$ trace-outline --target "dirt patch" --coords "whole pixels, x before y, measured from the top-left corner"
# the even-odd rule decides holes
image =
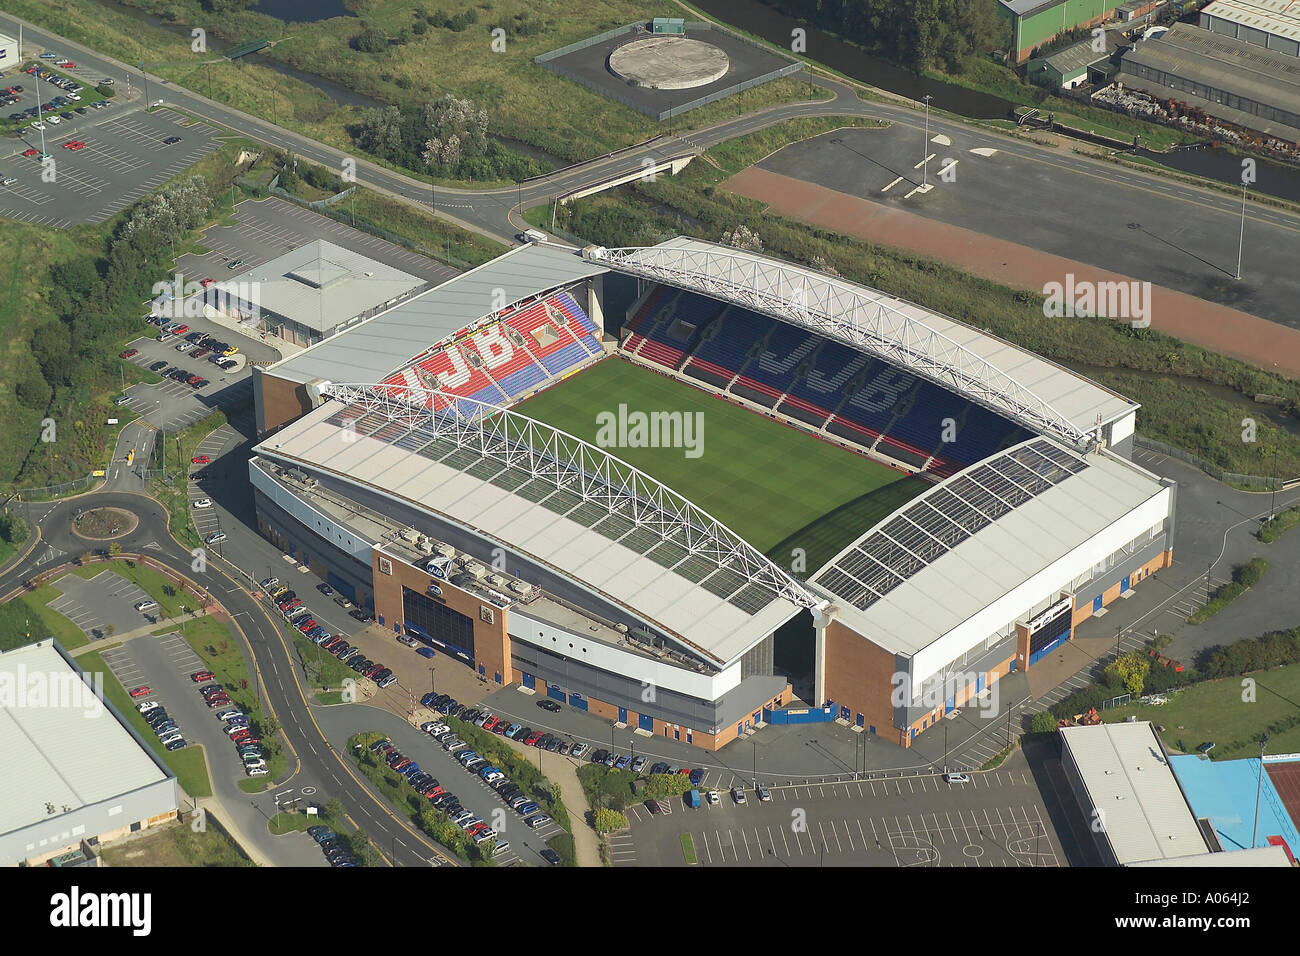
[[[135,514],[124,509],[107,507],[93,509],[81,512],[73,519],[72,529],[79,537],[97,541],[110,540],[128,535],[138,526],[139,518]]]
[[[766,204],[777,214],[871,242],[926,256],[1012,287],[1041,291],[1047,282],[1060,282],[1063,275],[1073,273],[1077,281],[1103,282],[1128,281],[1132,278],[883,205],[757,167],[751,167],[721,183],[723,188]],[[1300,332],[1249,314],[1159,286],[1152,286],[1150,305],[1154,329],[1199,346],[1293,378],[1300,378]]]

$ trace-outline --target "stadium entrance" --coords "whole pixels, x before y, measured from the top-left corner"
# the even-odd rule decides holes
[[[450,657],[454,657],[473,668],[475,663],[474,630],[472,619],[440,602],[437,596],[427,595],[403,586],[403,603],[404,627],[407,634],[441,650]]]

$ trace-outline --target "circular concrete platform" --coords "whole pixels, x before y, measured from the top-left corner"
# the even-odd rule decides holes
[[[655,36],[626,43],[609,55],[609,68],[615,75],[645,88],[665,90],[680,90],[704,86],[723,78],[730,68],[729,58],[725,51],[712,44],[682,36]]]

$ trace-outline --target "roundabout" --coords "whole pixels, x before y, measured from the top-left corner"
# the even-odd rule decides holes
[[[81,538],[92,541],[108,541],[123,538],[131,534],[139,524],[139,518],[133,511],[116,507],[100,507],[78,512],[72,517],[72,532]]]

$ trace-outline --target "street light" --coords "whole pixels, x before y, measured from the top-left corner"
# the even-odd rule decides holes
[[[1262,788],[1262,779],[1264,763],[1264,752],[1269,739],[1268,733],[1264,733],[1260,739],[1260,760],[1257,781],[1257,792],[1254,819],[1252,841],[1252,850],[1257,846],[1258,829],[1260,800]]]
[[[926,106],[925,113],[925,138],[923,144],[923,187],[928,187],[928,159],[929,155],[928,150],[929,137],[928,132],[928,116],[930,103],[933,97],[927,93],[923,98]]]

